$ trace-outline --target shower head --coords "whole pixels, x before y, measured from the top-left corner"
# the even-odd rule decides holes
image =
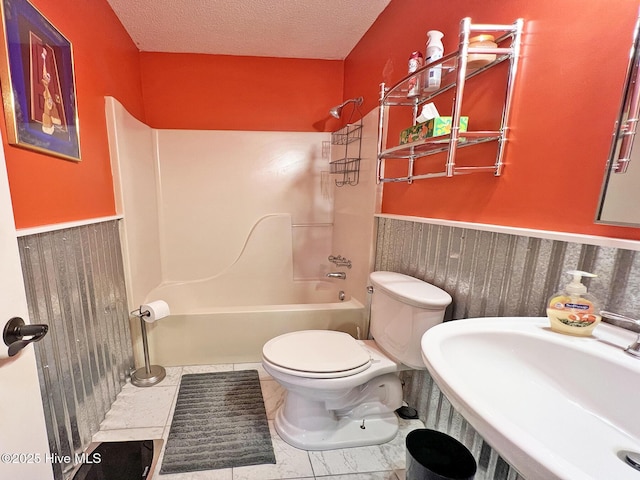
[[[363,97],[357,97],[359,98],[355,98],[344,101],[343,103],[334,107],[329,110],[329,113],[334,117],[339,119],[341,115],[342,110],[347,104],[352,102],[354,103],[356,107],[362,105],[363,101]]]

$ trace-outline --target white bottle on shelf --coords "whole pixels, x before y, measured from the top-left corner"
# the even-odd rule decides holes
[[[428,64],[443,58],[444,48],[442,43],[442,39],[444,35],[442,32],[436,30],[432,30],[427,32],[428,39],[426,47],[426,54],[425,63]],[[427,77],[425,84],[425,91],[434,91],[440,88],[441,78],[441,65],[428,70]]]

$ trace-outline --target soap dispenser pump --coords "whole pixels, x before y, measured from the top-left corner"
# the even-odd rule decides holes
[[[565,272],[573,277],[571,282],[566,285],[564,290],[552,296],[547,306],[547,315],[550,321],[551,329],[556,332],[581,336],[589,336],[601,320],[599,302],[595,297],[587,292],[587,288],[581,281],[582,277],[596,277],[597,275],[587,272],[575,270]]]

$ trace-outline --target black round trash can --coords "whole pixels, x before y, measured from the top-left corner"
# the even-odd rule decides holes
[[[406,439],[406,480],[470,480],[474,478],[476,471],[476,462],[469,450],[461,443],[447,434],[429,429],[418,429],[410,432]]]

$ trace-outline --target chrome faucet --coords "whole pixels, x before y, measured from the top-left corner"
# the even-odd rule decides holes
[[[346,278],[346,273],[344,272],[330,272],[326,274],[326,277],[333,278],[337,278],[345,280]]]
[[[626,316],[611,312],[605,311],[601,311],[600,315],[611,320],[634,324],[635,325],[640,327],[640,320],[634,319]],[[624,351],[629,354],[636,358],[640,359],[640,332],[635,342],[628,346]]]

